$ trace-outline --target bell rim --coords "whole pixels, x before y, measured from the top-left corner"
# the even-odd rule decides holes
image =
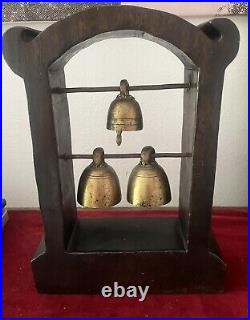
[[[111,131],[139,131],[143,130],[143,126],[138,127],[137,125],[127,126],[129,125],[120,125],[114,124],[110,126],[107,125],[106,129],[110,130]]]
[[[120,198],[116,201],[115,201],[111,204],[107,206],[88,206],[84,205],[80,202],[79,201],[77,197],[77,200],[78,204],[80,204],[82,208],[91,209],[97,209],[110,208],[115,206],[120,203],[122,199],[120,194]]]

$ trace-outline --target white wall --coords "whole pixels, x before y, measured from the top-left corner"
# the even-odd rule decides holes
[[[133,94],[140,104],[142,109],[144,122],[144,130],[139,132],[124,132],[123,137],[123,143],[121,147],[117,147],[115,143],[115,133],[105,129],[107,112],[110,102],[116,97],[115,93],[77,94],[68,95],[70,107],[73,147],[73,153],[91,153],[96,146],[103,146],[106,152],[139,152],[144,145],[153,145],[157,152],[176,152],[180,151],[182,117],[182,90],[137,92]],[[78,54],[68,63],[65,69],[68,86],[91,86],[118,85],[122,78],[127,78],[131,85],[139,84],[183,82],[183,67],[176,57],[165,49],[149,41],[134,38],[132,39],[114,39],[100,42],[86,49]],[[239,28],[241,36],[240,51],[233,63],[229,66],[226,72],[223,95],[218,154],[218,159],[214,200],[214,206],[247,206],[247,16],[230,17]],[[33,165],[32,150],[25,90],[22,79],[15,75],[3,60],[3,196],[7,199],[8,207],[38,207],[38,200]],[[180,159],[160,159],[159,163],[165,168],[170,180],[173,199],[169,206],[178,206],[179,171]],[[134,165],[138,162],[137,158],[126,161],[122,160],[112,160],[108,161],[116,170],[119,176],[123,192],[123,200],[121,205],[126,206],[126,188],[128,176]],[[74,165],[76,186],[82,170],[90,162],[85,160],[75,160]],[[45,29],[50,23],[42,22],[40,23],[19,23],[40,30]],[[192,24],[198,24],[211,18],[192,18],[188,19]],[[3,32],[17,24],[7,23],[3,25]]]

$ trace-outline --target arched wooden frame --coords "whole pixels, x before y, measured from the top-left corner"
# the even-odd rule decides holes
[[[3,36],[3,50],[5,59],[14,72],[24,79],[27,94],[33,149],[36,179],[46,238],[41,243],[33,260],[32,265],[37,287],[42,292],[100,292],[101,286],[116,281],[126,284],[151,285],[151,291],[171,292],[176,291],[209,291],[222,290],[223,284],[224,265],[210,229],[216,161],[221,98],[225,68],[236,56],[239,45],[239,31],[229,19],[215,19],[197,27],[178,17],[167,13],[131,6],[106,6],[87,10],[55,23],[42,32],[27,28],[18,27],[8,30]],[[71,139],[68,104],[66,94],[52,94],[51,89],[55,87],[65,87],[64,64],[80,50],[98,41],[116,37],[137,37],[150,40],[172,51],[182,62],[185,68],[185,82],[191,81],[191,89],[184,89],[183,131],[182,136],[182,152],[193,152],[193,157],[181,159],[179,220],[167,220],[165,234],[172,233],[169,237],[170,247],[157,247],[154,238],[146,240],[144,250],[134,250],[133,240],[130,249],[123,250],[119,249],[79,251],[69,250],[69,242],[73,246],[77,232],[85,233],[86,229],[78,229],[81,224],[77,219],[72,160],[60,160],[58,154],[71,154]],[[151,223],[152,228],[158,231],[166,225],[155,218]],[[177,244],[176,236],[182,238],[182,245]],[[113,224],[118,223],[113,219],[109,228],[116,228]],[[129,225],[134,223],[130,220]]]

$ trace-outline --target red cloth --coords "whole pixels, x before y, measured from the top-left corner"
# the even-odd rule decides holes
[[[3,232],[3,317],[84,317],[213,317],[247,317],[247,209],[220,209],[213,212],[213,227],[228,267],[226,279],[226,288],[224,294],[196,294],[148,295],[143,303],[134,298],[104,298],[98,295],[52,295],[38,294],[34,285],[30,264],[30,260],[40,240],[42,229],[41,216],[35,211],[19,211],[10,213],[10,219]]]

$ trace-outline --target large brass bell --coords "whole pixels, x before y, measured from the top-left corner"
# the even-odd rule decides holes
[[[117,204],[121,201],[121,191],[118,177],[113,168],[106,163],[104,159],[104,150],[101,148],[96,148],[93,152],[93,161],[83,172],[80,178],[79,182],[77,198],[79,204],[87,208],[98,208],[109,207],[113,206]]]
[[[143,122],[141,110],[139,103],[135,99],[134,97],[129,94],[129,85],[127,80],[121,80],[120,85],[120,94],[116,98],[111,104],[109,108],[107,122],[107,129],[111,130],[115,130],[117,134],[116,141],[117,145],[120,145],[122,141],[122,131],[135,131],[143,129]]]
[[[140,162],[133,170],[130,175],[128,185],[127,194],[127,198],[128,202],[136,206],[149,207],[155,207],[160,206],[166,204],[171,201],[171,192],[169,183],[168,178],[165,172],[161,166],[155,161],[155,152],[154,148],[150,146],[147,146],[142,149],[141,154],[141,158]]]

